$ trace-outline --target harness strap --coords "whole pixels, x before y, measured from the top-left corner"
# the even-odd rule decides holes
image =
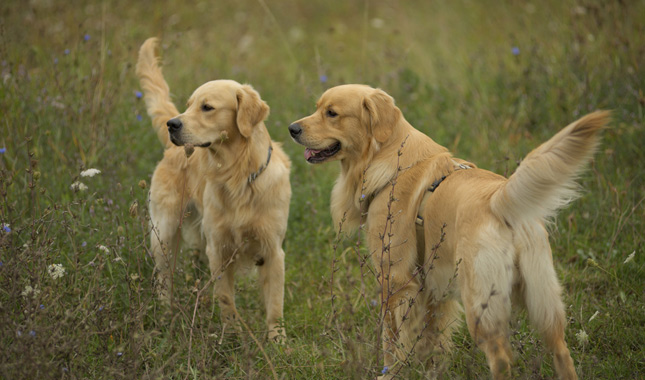
[[[467,169],[471,169],[471,167],[467,165],[463,164],[456,164],[455,170],[441,177],[441,178],[434,181],[427,190],[428,192],[433,193],[444,180],[451,174],[458,170]],[[418,213],[415,223],[420,226],[424,226],[424,219]],[[424,197],[428,195],[430,194],[426,194]]]

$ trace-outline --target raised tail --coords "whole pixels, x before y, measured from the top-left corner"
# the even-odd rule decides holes
[[[577,197],[577,188],[576,179],[596,150],[599,140],[598,132],[609,122],[610,111],[596,111],[581,118],[566,127],[550,139],[531,152],[521,163],[517,170],[508,180],[493,196],[491,200],[492,211],[512,224],[536,219],[545,219],[555,216],[556,211]]]
[[[152,118],[153,127],[155,130],[159,139],[166,149],[172,145],[169,139],[166,122],[170,119],[180,114],[170,99],[169,88],[163,76],[155,51],[158,44],[158,38],[149,38],[144,42],[139,51],[139,56],[136,68],[136,73],[140,80],[140,83],[143,90],[148,115]]]

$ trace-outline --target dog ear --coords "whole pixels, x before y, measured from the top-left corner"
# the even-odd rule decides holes
[[[380,89],[376,89],[373,93],[364,98],[363,103],[364,108],[368,111],[370,119],[369,121],[372,134],[375,139],[380,143],[385,142],[390,136],[396,124],[401,116],[401,111],[396,106],[392,97]]]
[[[263,121],[268,117],[270,108],[260,97],[260,95],[250,85],[242,85],[242,87],[236,91],[237,103],[237,124],[241,135],[247,138],[251,136],[253,127]]]

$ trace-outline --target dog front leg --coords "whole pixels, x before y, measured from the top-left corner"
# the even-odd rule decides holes
[[[220,247],[217,247],[209,242],[206,248],[206,252],[209,262],[210,270],[214,280],[214,297],[219,303],[222,326],[222,332],[223,334],[228,326],[233,326],[238,332],[241,330],[237,318],[238,314],[235,305],[234,273],[235,269],[234,257],[225,255],[225,250]]]
[[[268,330],[268,337],[270,341],[275,341],[279,343],[283,343],[286,337],[284,327],[278,326],[283,316],[284,288],[284,277],[285,273],[284,262],[284,251],[279,247],[262,259],[263,263],[259,265],[259,276],[258,281],[261,288],[267,315],[266,319]]]

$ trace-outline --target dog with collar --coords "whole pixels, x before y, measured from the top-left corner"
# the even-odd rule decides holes
[[[219,303],[223,325],[237,325],[238,316],[234,298],[234,275],[237,270],[257,265],[259,274],[258,280],[267,314],[266,318],[268,338],[282,341],[285,335],[279,324],[283,314],[284,276],[284,253],[282,246],[286,231],[291,191],[289,178],[290,161],[278,143],[272,141],[264,122],[269,113],[269,107],[251,86],[230,80],[217,80],[206,83],[196,89],[189,99],[186,111],[180,114],[170,99],[168,86],[163,77],[155,52],[157,40],[151,37],[141,46],[136,71],[143,89],[147,110],[153,121],[153,127],[165,148],[164,156],[155,169],[151,182],[149,205],[152,228],[151,237],[151,249],[157,273],[159,297],[167,301],[171,295],[171,276],[179,240],[183,240],[184,246],[205,252],[214,284],[214,294]]]
[[[555,270],[545,222],[577,195],[575,179],[592,157],[598,142],[597,134],[608,121],[608,112],[594,112],[569,125],[529,154],[509,179],[477,167],[473,164],[453,157],[450,152],[407,122],[391,96],[381,90],[362,85],[344,85],[329,89],[319,99],[314,113],[291,124],[288,129],[294,141],[305,147],[304,157],[310,164],[339,160],[341,171],[331,194],[331,209],[334,222],[347,232],[360,228],[365,232],[368,248],[381,290],[382,345],[387,378],[396,372],[396,362],[407,361],[415,351],[419,357],[451,348],[451,331],[458,327],[462,302],[471,336],[486,355],[494,379],[510,378],[511,352],[508,329],[512,302],[525,306],[532,323],[543,336],[545,344],[553,354],[557,375],[563,379],[577,379],[575,368],[564,338],[566,322],[560,287]]]

